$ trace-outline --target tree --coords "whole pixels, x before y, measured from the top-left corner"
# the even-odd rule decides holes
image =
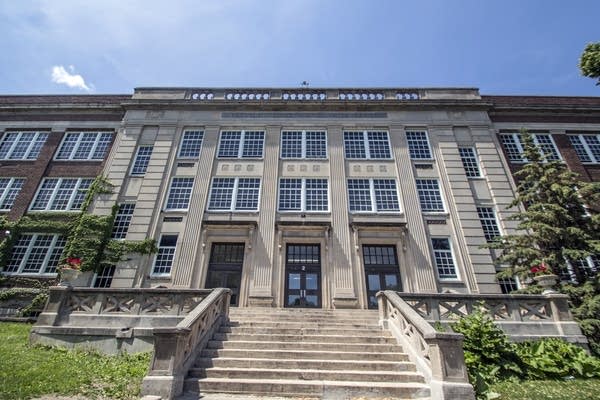
[[[518,193],[510,207],[524,206],[524,210],[515,214],[510,218],[518,222],[518,234],[502,236],[486,247],[502,250],[497,263],[508,265],[507,275],[529,276],[531,267],[544,265],[557,275],[568,270],[578,283],[585,282],[588,271],[577,262],[589,256],[600,254],[600,214],[589,210],[586,205],[600,204],[600,184],[583,182],[578,179],[578,175],[568,169],[562,161],[550,161],[535,144],[532,135],[523,130],[521,133],[526,163],[515,175],[518,180]]]
[[[590,78],[598,79],[596,85],[600,85],[600,42],[588,44],[584,50],[580,58],[579,65],[580,70],[583,75]]]

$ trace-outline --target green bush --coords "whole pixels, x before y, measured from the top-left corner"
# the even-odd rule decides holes
[[[590,348],[593,354],[600,357],[600,275],[593,280],[589,280],[580,286],[565,285],[560,290],[569,296],[569,304],[574,317],[579,324],[583,333],[588,339]]]

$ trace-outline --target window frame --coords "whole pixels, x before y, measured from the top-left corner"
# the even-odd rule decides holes
[[[111,232],[111,239],[119,240],[123,240],[125,239],[129,229],[133,215],[135,211],[136,203],[128,202],[124,202],[119,204],[119,209],[118,209],[113,222],[113,226]],[[122,225],[117,225],[118,222],[122,222],[118,220],[120,216],[124,218],[129,218],[126,222],[126,228],[122,229]],[[127,214],[121,214],[121,209],[126,206],[131,207],[131,212]],[[118,235],[123,237],[116,237],[115,232],[116,228],[121,228],[117,231]],[[124,232],[120,231],[124,230]]]
[[[133,177],[141,177],[145,176],[148,167],[153,153],[153,145],[139,145],[136,150],[136,153],[133,162],[129,171],[129,175]],[[138,162],[140,155],[140,150],[143,148],[150,148],[151,150],[149,155],[147,156],[148,158],[144,167],[144,172],[142,173],[133,173],[136,168],[136,163]]]
[[[346,193],[348,197],[348,212],[352,214],[401,214],[402,212],[399,191],[399,186],[396,179],[392,178],[354,178],[346,178]],[[381,181],[384,180],[389,180],[394,182],[395,188],[396,200],[398,204],[398,210],[379,210],[377,203],[377,193],[375,187],[375,181]],[[369,197],[371,205],[371,210],[352,210],[352,205],[350,199],[350,180],[363,181],[368,181],[369,185]]]
[[[259,160],[264,158],[266,137],[266,133],[264,129],[255,129],[257,130],[249,129],[222,129],[219,134],[219,139],[216,151],[216,159],[251,159]],[[261,154],[259,157],[252,156],[252,157],[243,157],[244,148],[246,141],[246,133],[250,132],[256,133],[261,132],[263,135],[262,139]],[[237,152],[237,156],[222,156],[220,155],[223,136],[224,132],[240,132],[240,139],[238,145]]]
[[[587,142],[583,137],[590,136],[595,136],[600,143],[600,133],[567,133],[568,139],[569,137],[569,142],[575,151],[577,155],[580,162],[585,165],[591,165],[600,164],[600,157],[596,157],[593,152],[590,148]],[[583,161],[580,156],[570,138],[573,137],[577,137],[588,157],[592,161]]]
[[[508,162],[516,164],[525,164],[529,162],[524,156],[524,149],[521,140],[521,136],[520,132],[499,132],[499,140]],[[543,162],[552,161],[564,161],[551,133],[536,132],[529,132],[533,137],[534,143],[538,148],[543,159]],[[543,135],[548,137],[558,158],[555,160],[547,160],[547,156],[539,142],[537,135]],[[508,151],[502,139],[502,136],[509,136],[511,137],[519,153],[520,160],[512,160]]]
[[[496,211],[494,207],[489,205],[476,205],[476,211],[487,243],[491,243],[494,242],[495,238],[502,236],[502,233]],[[497,235],[492,238],[488,238],[490,232],[486,232],[486,226],[484,225],[484,221],[493,221]],[[488,216],[482,218],[482,213],[479,211],[484,209],[491,210],[492,217]]]
[[[448,209],[444,195],[438,178],[415,178],[415,186],[417,193],[417,197],[419,202],[421,213],[428,214],[446,214],[448,211]],[[420,190],[417,183],[419,181],[435,181],[437,184],[437,188],[442,206],[442,210],[424,210],[423,205],[421,201]]]
[[[390,138],[389,131],[384,129],[379,130],[375,129],[367,130],[351,129],[343,130],[342,141],[343,139],[344,157],[347,160],[393,160],[393,152],[391,143]],[[387,141],[387,146],[389,153],[389,157],[373,157],[371,147],[369,143],[369,133],[384,133],[386,137]],[[362,133],[362,148],[364,149],[365,157],[349,157],[346,145],[346,133]]]
[[[108,154],[109,149],[114,140],[114,131],[66,131],[63,136],[59,145],[56,149],[53,159],[54,161],[63,162],[69,162],[73,161],[78,162],[87,161],[96,162],[100,162],[106,159]],[[77,159],[73,158],[79,149],[84,134],[95,133],[96,137],[87,157]],[[58,158],[62,148],[66,142],[68,135],[78,134],[77,140],[68,157],[66,158]],[[102,158],[92,158],[98,147],[101,141],[101,137],[105,134],[110,135],[110,139],[104,152]]]
[[[9,212],[12,208],[16,199],[24,186],[27,179],[20,177],[0,177],[0,179],[8,179],[9,181],[5,189],[0,189],[0,213],[5,212]],[[10,205],[10,207],[6,208],[2,208],[10,192],[14,191],[13,186],[16,180],[21,180],[23,181],[20,188],[17,191]]]
[[[294,177],[280,177],[278,181],[277,212],[282,213],[301,213],[322,214],[326,214],[331,212],[331,201],[330,194],[331,196],[330,188],[329,179],[324,177],[300,178]],[[326,194],[327,202],[327,210],[307,210],[307,180],[321,180],[326,182],[327,186],[327,196]],[[300,191],[300,209],[287,209],[283,210],[280,208],[281,194],[281,181],[285,179],[290,180],[301,180]]]
[[[177,159],[199,159],[201,154],[204,143],[205,133],[203,129],[185,129],[182,133],[179,143],[177,154]],[[188,139],[191,141],[199,141],[200,142],[198,150],[198,155],[194,156],[182,156],[181,153],[182,152],[184,143],[186,139],[185,137],[187,133],[197,133],[201,135],[201,139]]]
[[[482,171],[478,154],[474,146],[459,146],[458,149],[460,158],[464,168],[465,174],[468,179],[480,179],[484,178]],[[470,161],[470,162],[474,161],[477,174],[473,176],[469,174],[469,170],[467,169],[467,165],[465,165],[465,157],[463,157],[461,150],[469,150],[473,153],[466,161]],[[468,168],[474,168],[473,166]]]
[[[5,161],[33,161],[37,160],[43,148],[47,141],[51,131],[39,130],[25,130],[21,131],[15,130],[8,130],[3,132],[2,136],[0,139],[0,145],[3,144],[8,134],[17,133],[17,138],[11,145],[5,157],[0,157],[0,160]],[[20,139],[24,133],[34,133],[34,137],[29,144],[25,152],[21,158],[9,158],[15,150]],[[41,143],[39,150],[34,158],[29,158],[36,145],[40,136],[45,135],[44,139]]]
[[[405,137],[407,145],[408,155],[411,160],[420,162],[427,161],[435,161],[434,157],[429,136],[429,133],[427,129],[411,128],[406,128],[405,131]],[[429,153],[429,157],[413,157],[411,153],[411,149],[409,137],[409,133],[424,133],[428,151]]]
[[[189,206],[192,196],[194,188],[196,182],[194,177],[184,176],[173,176],[170,181],[168,190],[166,194],[163,211],[168,212],[184,212],[189,210]],[[187,199],[187,204],[186,208],[169,208],[169,201],[175,180],[179,179],[184,179],[188,180],[191,179],[191,187],[184,189],[189,189],[189,195]]]
[[[58,273],[58,266],[66,245],[66,236],[56,233],[25,232],[19,234],[19,238],[22,235],[26,235],[31,236],[29,243],[17,270],[14,272],[5,271],[12,258],[8,260],[7,265],[2,273],[8,275],[31,276],[56,276]],[[52,236],[51,244],[47,249],[46,255],[44,257],[39,272],[22,272],[26,265],[26,262],[31,255],[35,242],[39,236]],[[64,239],[63,249],[59,255],[55,272],[42,272],[49,268],[48,267],[48,263],[53,255],[57,243],[60,238]],[[18,237],[14,242],[18,244]]]
[[[263,180],[259,177],[242,177],[220,176],[213,176],[210,183],[206,205],[206,212],[223,213],[233,213],[231,212],[242,213],[246,212],[251,213],[255,213],[260,211],[260,207],[262,192],[262,186]],[[238,200],[239,184],[240,179],[258,179],[258,193],[256,209],[253,210],[249,209],[243,209],[239,210],[235,208]],[[211,209],[210,206],[213,193],[214,179],[234,179],[234,184],[232,191],[230,205],[229,209]]]
[[[44,177],[40,182],[32,199],[28,208],[28,212],[77,212],[81,210],[81,207],[73,209],[72,206],[81,185],[84,180],[90,180],[90,186],[95,178],[89,177]],[[77,179],[77,184],[74,190],[71,194],[68,204],[68,208],[64,210],[55,210],[49,209],[50,205],[53,203],[57,196],[57,193],[61,184],[66,179]],[[52,193],[44,209],[33,209],[34,205],[42,189],[43,185],[47,180],[58,180],[56,186],[52,189]],[[89,186],[85,190],[85,191],[89,190]]]
[[[461,280],[460,272],[455,253],[452,238],[448,236],[430,236],[430,242],[432,255],[435,267],[436,276],[440,282],[457,282]],[[440,276],[440,267],[438,264],[435,253],[436,251],[433,241],[434,239],[436,240],[440,239],[447,240],[449,246],[449,250],[441,249],[437,251],[449,251],[453,265],[455,276]]]
[[[328,135],[326,130],[312,129],[314,130],[306,129],[295,130],[293,129],[282,129],[280,137],[280,159],[285,160],[298,160],[302,159],[309,160],[326,160],[329,158],[328,143]],[[283,153],[284,145],[284,133],[292,133],[294,132],[301,133],[301,153],[300,157],[284,157]],[[324,157],[307,157],[307,151],[308,147],[307,142],[307,133],[320,133],[324,134],[325,152]]]
[[[177,253],[178,244],[179,240],[179,233],[161,233],[157,242],[157,251],[153,258],[151,268],[150,278],[163,278],[170,277],[173,269],[173,267]],[[174,249],[171,257],[170,264],[168,267],[169,271],[168,273],[164,272],[156,273],[156,263],[160,254],[161,250],[165,248],[168,249]],[[167,236],[175,236],[175,246],[161,246],[162,239]],[[165,267],[160,266],[164,269]]]

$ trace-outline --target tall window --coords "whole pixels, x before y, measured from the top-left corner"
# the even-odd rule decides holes
[[[303,179],[281,178],[279,184],[279,211],[328,211],[328,179]]]
[[[452,279],[457,278],[457,274],[449,238],[432,238],[431,240],[434,254],[434,257],[439,279]]]
[[[159,242],[157,254],[156,254],[153,268],[152,275],[165,276],[170,275],[174,259],[175,254],[178,235],[175,234],[171,235],[162,235]]]
[[[2,138],[0,145],[0,159],[5,160],[34,160],[38,157],[42,147],[46,141],[48,136],[48,132],[6,132]]]
[[[460,157],[467,177],[471,178],[480,177],[481,175],[478,162],[476,153],[474,148],[470,147],[460,147],[459,150]]]
[[[173,178],[170,185],[169,192],[166,205],[166,210],[187,210],[188,208],[194,182],[194,178]]]
[[[500,236],[500,232],[498,224],[496,218],[495,213],[492,207],[477,207],[477,211],[484,233],[487,242],[492,242],[496,238]]]
[[[106,157],[107,150],[112,140],[113,133],[107,132],[72,132],[65,135],[56,156],[56,160],[102,160]]]
[[[425,212],[441,212],[445,211],[438,182],[436,179],[417,179],[416,184],[421,210]]]
[[[7,211],[11,209],[17,196],[21,189],[26,179],[20,178],[0,178],[0,211]]]
[[[264,131],[221,131],[218,153],[218,158],[263,158],[264,136]]]
[[[141,176],[145,175],[153,150],[152,144],[147,146],[139,146],[136,152],[136,155],[131,170],[130,174],[134,176]]]
[[[210,191],[210,195],[208,203],[208,210],[213,211],[258,211],[260,187],[260,178],[213,178]]]
[[[123,239],[126,237],[133,214],[135,208],[135,204],[131,203],[124,203],[120,205],[115,217],[113,228],[111,236],[114,239]]]
[[[396,212],[400,211],[397,189],[395,180],[391,179],[348,179],[348,189],[349,207],[351,212]]]
[[[575,150],[582,163],[600,163],[600,135],[594,134],[580,134],[578,135],[568,135],[569,139]]]
[[[504,147],[510,161],[516,163],[521,163],[526,161],[523,156],[524,149],[520,133],[502,133],[500,136],[500,140]],[[552,138],[550,134],[533,134],[534,143],[540,148],[542,154],[549,160],[552,161],[560,160],[560,156]]]
[[[50,234],[22,234],[17,238],[12,250],[11,257],[6,266],[4,272],[12,274],[50,274],[55,273],[66,242],[66,238],[62,236]]]
[[[322,131],[283,131],[281,138],[281,158],[292,158],[315,159],[323,159],[327,157],[327,141],[326,132]]]
[[[81,208],[87,190],[94,179],[88,178],[45,178],[42,182],[31,207],[31,211],[76,211]]]
[[[406,135],[410,157],[412,159],[433,159],[431,149],[429,144],[428,135],[426,131],[406,131]]]
[[[510,294],[511,292],[519,289],[519,285],[517,281],[514,277],[506,277],[504,278],[499,278],[498,280],[499,286],[500,284],[501,292],[504,294]]]
[[[102,268],[95,276],[93,284],[93,288],[110,288],[114,275],[116,269],[115,265],[109,265]]]
[[[182,137],[178,155],[179,158],[197,158],[199,157],[202,145],[204,133],[203,131],[195,131],[189,130],[184,132]]]
[[[385,131],[348,131],[344,133],[344,141],[345,157],[348,159],[391,159],[391,153],[388,133]]]

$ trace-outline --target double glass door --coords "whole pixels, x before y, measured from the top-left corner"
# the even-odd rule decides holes
[[[244,243],[213,243],[209,263],[207,279],[205,288],[214,288],[223,287],[231,289],[231,305],[238,305],[245,245]]]
[[[320,244],[288,244],[286,248],[286,273],[285,296],[285,307],[291,307],[320,308],[322,304],[321,281]]]
[[[381,290],[390,290],[401,291],[402,289],[400,278],[395,246],[363,245],[363,260],[366,277],[368,304],[369,309],[374,309],[378,307],[376,293]]]

